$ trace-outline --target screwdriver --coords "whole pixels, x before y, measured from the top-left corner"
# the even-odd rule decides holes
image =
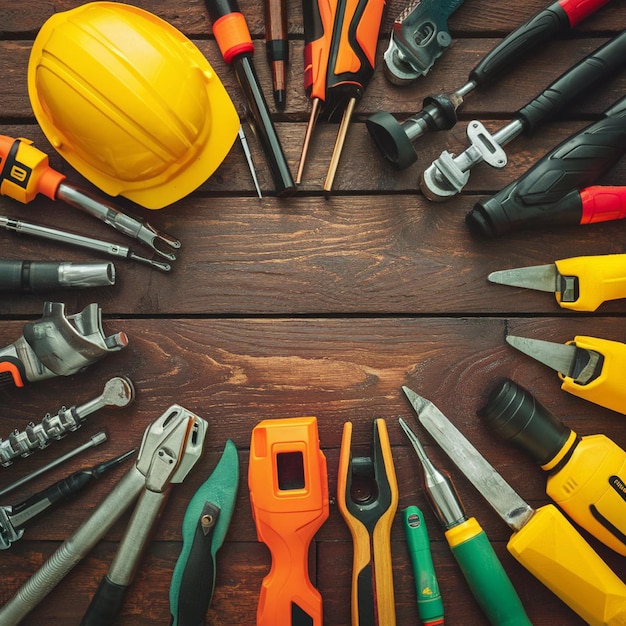
[[[100,477],[107,471],[122,463],[134,453],[134,449],[112,459],[98,464],[90,468],[79,470],[60,480],[15,506],[0,506],[0,549],[8,549],[14,541],[18,540],[23,536],[26,525],[38,518],[49,509],[73,498],[85,487]]]
[[[180,241],[166,234],[159,232],[147,223],[124,213],[109,203],[67,181],[64,175],[50,167],[47,155],[33,146],[29,139],[16,139],[0,134],[0,194],[10,197],[24,204],[28,204],[35,199],[38,194],[42,194],[53,200],[61,200],[70,205],[99,219],[115,229],[149,247],[159,255],[171,261],[176,259],[175,253],[158,248],[157,243],[164,244],[173,250],[181,247]]]
[[[238,81],[244,93],[251,116],[253,128],[260,142],[273,179],[278,196],[289,196],[297,190],[278,136],[272,122],[269,110],[259,82],[253,60],[254,47],[245,17],[240,11],[236,0],[205,0],[213,28],[213,32],[222,55],[226,63],[233,66]]]
[[[418,438],[402,418],[398,421],[412,445],[421,463],[423,471],[425,491],[434,512],[445,530],[445,537],[475,598],[489,620],[495,626],[531,625],[515,589],[493,549],[485,533],[475,518],[466,516],[462,503],[448,474],[435,468],[425,452]]]
[[[324,89],[320,98],[320,82],[315,84],[316,89],[311,91],[311,96],[324,102],[324,115],[332,120],[338,111],[343,110],[343,113],[324,186],[326,193],[331,191],[350,121],[354,110],[373,74],[377,41],[385,4],[385,0],[337,0],[334,15],[318,12],[322,22],[322,29],[313,21],[314,26],[310,26],[306,23],[315,15],[315,11],[304,11],[305,29],[311,31],[309,54],[305,45],[305,68],[310,58],[311,67],[310,71],[316,81],[325,78]],[[317,114],[316,109],[312,109],[310,122]],[[319,50],[319,57],[310,53]],[[304,167],[302,155],[300,168]],[[332,27],[327,28],[332,18]],[[305,89],[307,79],[305,69]]]
[[[330,37],[333,27],[337,6],[336,0],[328,3],[319,3],[315,0],[303,0],[304,51],[304,86],[306,95],[312,102],[312,108],[306,130],[296,177],[296,184],[301,182],[310,140],[324,101],[326,97],[326,77],[329,58]]]

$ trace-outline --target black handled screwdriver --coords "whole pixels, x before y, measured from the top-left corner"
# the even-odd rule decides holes
[[[261,88],[253,61],[254,45],[244,16],[240,11],[236,0],[205,0],[211,21],[215,38],[226,63],[233,66],[238,81],[245,95],[255,133],[260,142],[273,179],[277,195],[282,196],[290,195],[297,190],[280,142],[272,121],[267,103]]]
[[[53,507],[74,497],[85,487],[101,476],[107,471],[121,464],[136,451],[133,449],[119,456],[86,469],[79,470],[14,506],[0,506],[0,549],[9,548],[12,543],[23,536],[25,527]]]

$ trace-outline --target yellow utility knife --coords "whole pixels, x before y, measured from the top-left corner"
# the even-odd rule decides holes
[[[563,344],[529,338],[507,335],[506,340],[509,345],[557,371],[562,382],[561,389],[576,396],[626,415],[626,389],[623,382],[623,373],[626,369],[626,344],[620,342],[585,336],[576,336],[573,340]]]
[[[615,626],[626,624],[626,586],[591,547],[558,509],[550,503],[535,510],[524,501],[433,403],[407,388],[403,388],[420,421],[446,453],[514,532],[507,545],[508,551],[530,572],[591,626]]]
[[[488,280],[493,283],[554,293],[560,307],[576,311],[594,312],[603,302],[617,299],[626,298],[626,254],[610,254],[604,255],[574,257],[556,261],[552,264],[526,267],[496,271],[488,275]]]

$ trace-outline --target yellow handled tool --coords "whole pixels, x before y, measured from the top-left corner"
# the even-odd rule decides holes
[[[576,336],[573,340],[563,344],[528,338],[508,335],[505,340],[512,346],[555,370],[562,381],[561,389],[576,396],[604,407],[626,414],[626,389],[622,379],[626,366],[626,344],[620,342],[585,336]]]
[[[626,298],[626,254],[603,255],[574,257],[556,261],[552,264],[518,268],[493,272],[488,276],[488,280],[494,283],[549,292],[553,292],[559,305],[566,309],[589,312],[594,311],[604,302],[612,300]]]
[[[626,586],[606,564],[555,506],[550,504],[535,510],[524,501],[441,412],[434,404],[405,387],[404,390],[418,416],[419,420],[458,467],[514,532],[507,545],[509,552],[527,569],[591,626],[616,626],[626,624]]]
[[[398,503],[398,489],[386,425],[384,419],[375,419],[374,423],[373,440],[373,452],[371,457],[351,457],[352,422],[344,423],[338,474],[337,501],[340,511],[350,530],[353,539],[354,549],[351,598],[352,602],[352,626],[367,624],[378,626],[395,626],[396,622],[390,536],[391,527]],[[358,484],[358,497],[355,493]]]

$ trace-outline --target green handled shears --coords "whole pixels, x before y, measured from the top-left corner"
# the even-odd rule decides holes
[[[234,509],[239,480],[239,463],[236,445],[229,439],[226,444],[220,460],[209,477],[198,489],[190,501],[184,516],[182,528],[183,546],[174,570],[170,587],[170,612],[172,617],[171,626],[202,626],[205,622],[206,613],[212,599],[215,586],[216,564],[216,554],[224,541]]]

